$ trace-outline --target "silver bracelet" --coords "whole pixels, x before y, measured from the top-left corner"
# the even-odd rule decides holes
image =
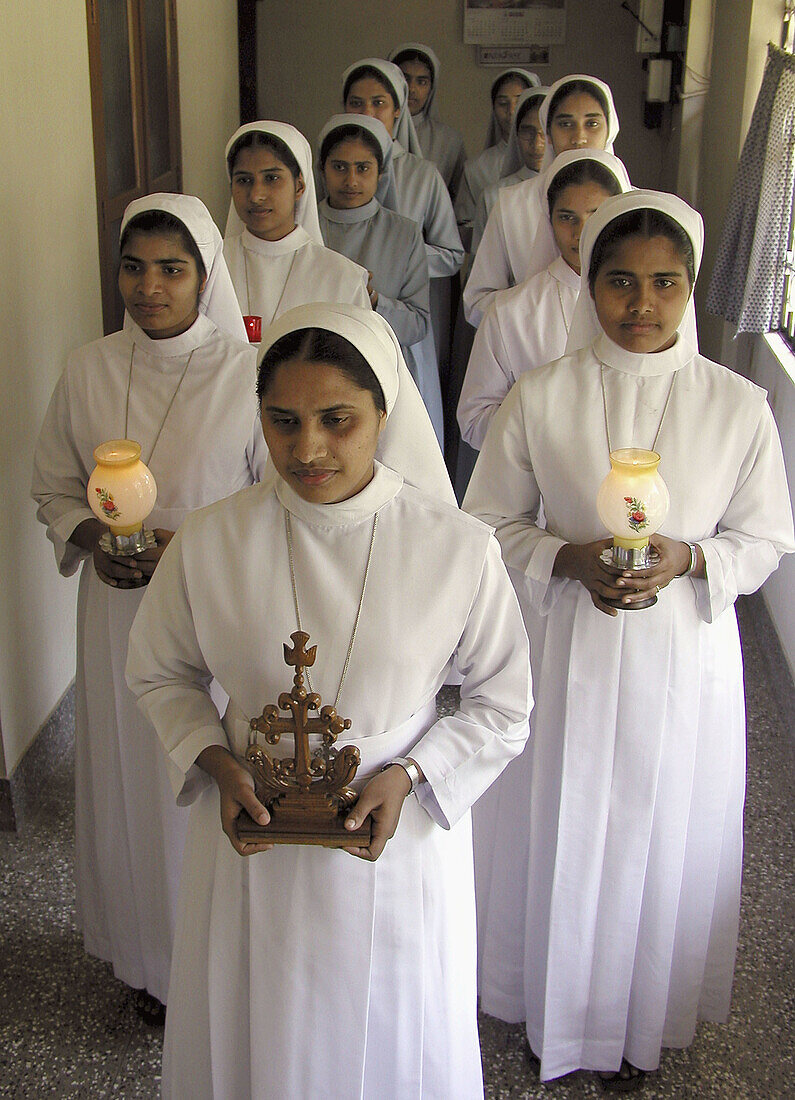
[[[393,765],[398,765],[404,769],[410,779],[411,785],[409,793],[413,793],[421,781],[420,771],[417,765],[412,761],[406,758],[394,758],[384,764],[381,770],[383,772]]]
[[[688,566],[684,572],[679,576],[686,577],[692,574],[696,569],[698,561],[697,548],[697,544],[689,542],[685,544],[688,546],[690,553],[690,561]]]

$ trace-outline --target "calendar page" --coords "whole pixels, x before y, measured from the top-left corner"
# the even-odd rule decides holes
[[[464,0],[464,40],[465,44],[515,46],[531,44],[542,45],[559,45],[565,42],[565,0]]]

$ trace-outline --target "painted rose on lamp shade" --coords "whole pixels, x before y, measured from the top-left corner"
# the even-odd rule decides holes
[[[110,552],[126,554],[141,552],[148,543],[142,532],[143,523],[154,507],[158,490],[153,474],[141,460],[141,445],[132,440],[109,440],[99,445],[93,452],[97,465],[90,477],[87,490],[88,503],[94,514],[109,527],[112,536]]]
[[[597,497],[597,511],[606,528],[613,536],[615,546],[636,552],[648,546],[651,535],[657,532],[664,522],[669,509],[670,501],[668,490],[658,471],[660,455],[652,451],[635,448],[623,448],[610,453],[611,470],[600,487]]]

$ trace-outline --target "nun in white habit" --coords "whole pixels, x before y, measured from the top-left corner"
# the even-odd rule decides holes
[[[468,235],[474,220],[478,199],[485,188],[499,180],[508,146],[508,128],[497,117],[497,99],[503,84],[514,81],[527,89],[541,86],[541,80],[536,74],[524,69],[512,67],[499,72],[491,83],[490,91],[492,108],[489,120],[484,148],[480,154],[466,162],[455,204],[455,213],[462,232]]]
[[[416,42],[406,42],[395,48],[390,54],[388,60],[400,67],[409,84],[409,70],[412,76],[431,80],[424,103],[416,111],[412,109],[412,120],[423,157],[435,164],[453,200],[457,194],[466,158],[463,139],[459,131],[441,121],[438,117],[438,110],[435,103],[441,67],[438,57],[428,45]],[[414,72],[417,64],[427,69],[427,75],[420,69]],[[408,105],[413,107],[410,83]]]
[[[224,153],[232,192],[224,242],[224,254],[243,315],[258,318],[260,334],[282,312],[309,301],[322,300],[366,306],[369,302],[366,271],[357,264],[324,246],[319,226],[310,146],[302,134],[292,125],[275,121],[258,121],[241,126],[229,140]]]
[[[157,482],[157,504],[147,524],[159,535],[156,556],[187,514],[260,479],[268,456],[252,396],[256,375],[256,353],[245,340],[242,318],[223,257],[221,236],[203,203],[192,195],[154,194],[132,201],[122,218],[122,291],[127,308],[123,328],[72,353],[53,394],[35,453],[32,491],[62,574],[69,577],[82,565],[78,595],[76,699],[76,876],[78,921],[88,953],[111,962],[117,978],[165,1003],[167,999],[179,872],[188,815],[173,804],[164,756],[151,726],[138,709],[123,679],[129,630],[154,561],[150,550],[134,579],[114,579],[115,561],[91,549],[103,529],[87,505],[86,492],[96,446],[109,439],[128,437],[138,441]],[[195,279],[184,319],[177,315],[170,282]],[[173,335],[161,335],[166,326],[183,330]]]
[[[544,198],[544,213],[539,222],[529,266],[537,267],[546,260],[546,266],[517,286],[496,293],[476,333],[458,405],[458,419],[463,439],[477,450],[481,449],[491,419],[520,374],[563,356],[580,287],[578,240],[582,223],[575,220],[582,211],[564,210],[567,221],[562,222],[570,252],[563,256],[554,236],[550,207],[550,192],[557,180],[556,192],[572,184],[559,182],[562,171],[577,188],[576,179],[586,183],[589,204],[631,188],[623,163],[612,154],[596,150],[570,151],[560,153],[542,175],[541,185]],[[589,160],[602,167],[577,171],[573,166]]]
[[[373,308],[388,321],[399,340],[406,361],[433,421],[441,425],[441,393],[436,357],[427,353],[431,343],[422,343],[429,332],[429,284],[427,262],[421,233],[417,223],[397,213],[392,160],[393,142],[380,120],[364,115],[334,115],[324,127],[319,138],[319,164],[323,196],[318,208],[321,230],[326,245],[365,267],[370,275],[370,291]]]
[[[490,530],[437,498],[438,454],[416,455],[411,436],[398,437],[391,422],[403,386],[399,345],[377,313],[322,304],[291,310],[264,337],[260,357],[264,428],[280,473],[274,485],[259,485],[191,518],[170,546],[133,628],[127,677],[173,762],[178,800],[192,803],[164,1052],[163,1097],[277,1100],[288,1097],[481,1098],[483,1089],[476,1018],[474,897],[469,806],[525,743],[529,702],[529,668],[519,609]],[[239,805],[259,806],[237,760],[247,749],[249,719],[278,696],[291,676],[281,651],[300,620],[318,648],[311,687],[353,722],[349,740],[361,750],[359,817],[372,805],[377,818],[371,850],[338,851],[308,846],[246,847],[237,836],[233,818]],[[370,441],[364,478],[355,483],[343,464],[329,491],[311,489],[302,471],[303,416],[314,423],[294,379],[310,367],[317,384],[325,385],[329,371],[349,389],[367,431],[380,420],[396,469],[375,462]],[[338,336],[358,351],[375,375],[377,396],[322,359]],[[459,711],[437,720],[435,697],[455,656],[464,674]],[[222,722],[205,692],[213,676],[231,697]],[[293,443],[282,447],[280,423],[286,407],[298,409]],[[219,777],[231,843],[223,833],[219,813],[219,786],[205,770]],[[290,756],[292,740],[284,734],[277,751]],[[240,800],[230,799],[229,775],[234,775]]]
[[[501,190],[536,177],[539,172],[546,147],[546,141],[539,121],[536,140],[520,139],[519,129],[528,116],[538,111],[549,89],[544,86],[527,88],[518,99],[515,113],[511,123],[511,129],[499,179],[485,188],[477,201],[472,234],[472,254],[477,251],[490,213]],[[526,142],[526,153],[522,142]]]
[[[795,543],[780,441],[764,390],[699,354],[680,319],[692,309],[692,279],[702,253],[702,218],[678,197],[655,192],[632,191],[604,201],[586,225],[579,245],[584,279],[564,359],[522,375],[492,421],[464,506],[494,526],[506,561],[523,582],[537,697],[531,745],[477,808],[482,1008],[506,1020],[523,1020],[544,1081],[582,1067],[599,1070],[610,1087],[625,1089],[658,1066],[661,1046],[686,1047],[699,1019],[723,1021],[728,1013],[738,926],[745,771],[743,672],[734,602],[738,594],[755,591]],[[662,561],[643,581],[615,582],[596,563],[606,535],[594,503],[613,449],[632,446],[656,449],[672,505],[656,543]],[[658,602],[644,611],[614,611],[601,604],[601,594],[632,602],[636,587],[658,592]],[[508,834],[518,839],[512,852],[491,838]],[[589,575],[566,564],[575,559],[594,563]],[[622,282],[610,278],[611,264],[621,267]],[[543,506],[546,529],[535,522]]]
[[[463,296],[464,312],[470,324],[478,326],[495,292],[516,285],[536,272],[531,265],[531,255],[538,223],[543,214],[543,201],[538,177],[501,190],[487,220]],[[619,121],[609,86],[598,78],[574,73],[552,84],[539,111],[541,126],[547,136],[547,147],[541,169],[547,168],[555,157],[568,149],[597,148],[612,153],[614,142],[619,131]],[[564,106],[570,96],[586,96],[591,102],[585,106],[579,103],[575,118]],[[550,107],[554,103],[554,112],[550,119]],[[556,121],[558,114],[565,115]]]

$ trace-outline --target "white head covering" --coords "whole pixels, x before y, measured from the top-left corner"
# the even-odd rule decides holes
[[[290,124],[270,120],[254,121],[240,127],[229,139],[225,151],[227,174],[231,177],[228,161],[230,151],[239,138],[251,131],[270,135],[280,139],[290,150],[298,163],[305,186],[304,192],[296,203],[295,220],[317,244],[323,244],[318,218],[314,179],[312,171],[312,157],[310,145],[302,133]],[[230,208],[226,226],[225,237],[239,236],[243,231],[244,224],[237,214],[233,201],[230,201]]]
[[[380,120],[369,116],[358,114],[336,114],[331,117],[321,130],[318,141],[318,195],[321,200],[326,196],[325,182],[320,167],[320,152],[327,136],[338,129],[349,126],[355,126],[369,131],[377,141],[382,153],[383,165],[376,192],[376,197],[380,205],[397,212],[397,191],[392,160],[393,142],[386,128]]]
[[[422,118],[437,118],[437,113],[434,104],[441,65],[438,58],[434,51],[427,45],[417,42],[406,42],[393,49],[389,54],[388,61],[396,63],[395,59],[401,55],[407,53],[415,52],[421,55],[421,60],[431,69],[431,88],[425,103],[420,113]]]
[[[220,232],[203,202],[195,196],[167,193],[155,193],[133,200],[125,209],[120,228],[120,238],[131,219],[140,214],[151,211],[163,211],[179,219],[196,244],[203,261],[207,276],[205,285],[199,297],[199,309],[222,331],[236,339],[249,342],[240,308],[223,254],[223,243]]]
[[[490,92],[493,104],[496,90],[503,81],[510,76],[514,76],[527,83],[528,88],[541,87],[541,81],[537,74],[519,67],[511,67],[501,71],[492,81],[490,87]],[[494,114],[492,105],[484,150],[498,144],[502,138],[501,131]]]
[[[560,171],[572,164],[580,161],[591,160],[599,162],[614,176],[623,192],[628,192],[632,186],[623,162],[611,153],[601,150],[581,149],[564,151],[555,158],[551,165],[541,172],[537,178],[538,193],[542,214],[539,220],[534,240],[529,254],[527,278],[545,269],[560,253],[554,237],[549,212],[547,193],[553,181]]]
[[[385,83],[395,94],[399,111],[392,137],[407,151],[420,157],[423,155],[410,112],[407,106],[408,90],[405,78],[399,67],[383,59],[370,57],[359,60],[347,68],[342,75],[343,97],[350,77],[362,68],[372,68],[381,74]]]
[[[406,366],[398,341],[388,323],[371,309],[334,303],[312,303],[299,306],[284,313],[264,332],[257,363],[279,338],[295,330],[316,327],[339,334],[359,350],[377,377],[384,395],[388,420],[380,436],[376,455],[379,461],[397,472],[409,483],[437,498],[455,504],[455,498],[443,458],[429,417],[417,388]]]
[[[518,128],[524,104],[529,100],[538,98],[541,102],[549,89],[544,86],[534,86],[523,91],[518,100],[515,113],[512,120],[508,141],[508,146],[502,164],[501,179],[515,174],[525,167],[525,163],[518,139]]]
[[[614,141],[619,132],[619,122],[610,87],[604,82],[597,78],[584,74],[570,74],[553,83],[550,87],[546,98],[539,112],[541,125],[544,131],[548,136],[549,121],[548,115],[551,102],[560,88],[574,82],[583,82],[591,85],[602,94],[595,97],[606,101],[608,109],[607,126],[608,131],[605,150],[612,153]],[[554,160],[555,155],[551,142],[547,138],[547,147],[542,165],[542,170]]]
[[[566,356],[589,346],[602,331],[588,284],[588,274],[593,250],[598,237],[608,224],[620,216],[633,210],[652,209],[664,213],[683,228],[692,243],[697,278],[703,252],[704,230],[702,216],[677,196],[668,193],[637,189],[605,200],[587,221],[580,239],[582,286],[577,300],[565,352]],[[694,300],[692,290],[678,331],[695,352],[698,348]]]

